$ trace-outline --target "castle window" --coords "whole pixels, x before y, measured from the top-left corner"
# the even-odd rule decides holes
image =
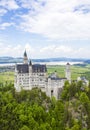
[[[42,81],[42,79],[39,80]]]

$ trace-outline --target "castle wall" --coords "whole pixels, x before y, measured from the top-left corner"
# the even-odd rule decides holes
[[[46,92],[46,88],[45,90],[46,86],[46,73],[21,73],[15,72],[15,87],[17,91],[20,91],[22,89],[26,90],[30,90],[35,87],[38,87],[42,89],[42,91]]]
[[[63,88],[64,84],[64,83],[66,80],[67,79],[55,80],[51,80],[49,77],[46,89],[46,92],[47,96],[51,97],[54,96],[57,100],[59,96],[59,90]]]

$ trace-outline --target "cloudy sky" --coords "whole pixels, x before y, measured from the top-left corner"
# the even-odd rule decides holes
[[[7,56],[20,57],[22,56],[25,49],[27,50],[28,57],[31,58],[37,58],[58,57],[64,57],[85,58],[90,58],[90,0],[0,0],[0,56]]]

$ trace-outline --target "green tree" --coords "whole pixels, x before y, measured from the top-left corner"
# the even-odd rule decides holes
[[[21,126],[23,127],[18,130],[31,130],[25,125],[23,126]]]

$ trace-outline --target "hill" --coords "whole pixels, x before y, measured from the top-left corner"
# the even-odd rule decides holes
[[[60,57],[58,58],[53,58],[39,59],[32,59],[33,62],[61,62],[59,61],[68,62],[77,62],[90,63],[90,60],[89,59],[77,58],[68,58],[64,57]],[[15,57],[9,57],[5,56],[7,57],[0,57],[0,64],[7,63],[22,63],[23,62],[23,58],[21,57],[13,58]]]
[[[62,93],[60,93],[60,100],[56,100],[53,96],[50,100],[50,98],[46,96],[46,94],[39,89],[37,88],[35,88],[29,91],[25,91],[23,90],[19,93],[15,92],[13,85],[14,84],[0,84],[0,130],[90,130],[90,86],[84,86],[81,81],[79,82],[72,82],[72,84],[70,84],[67,82],[66,82],[62,91]]]

